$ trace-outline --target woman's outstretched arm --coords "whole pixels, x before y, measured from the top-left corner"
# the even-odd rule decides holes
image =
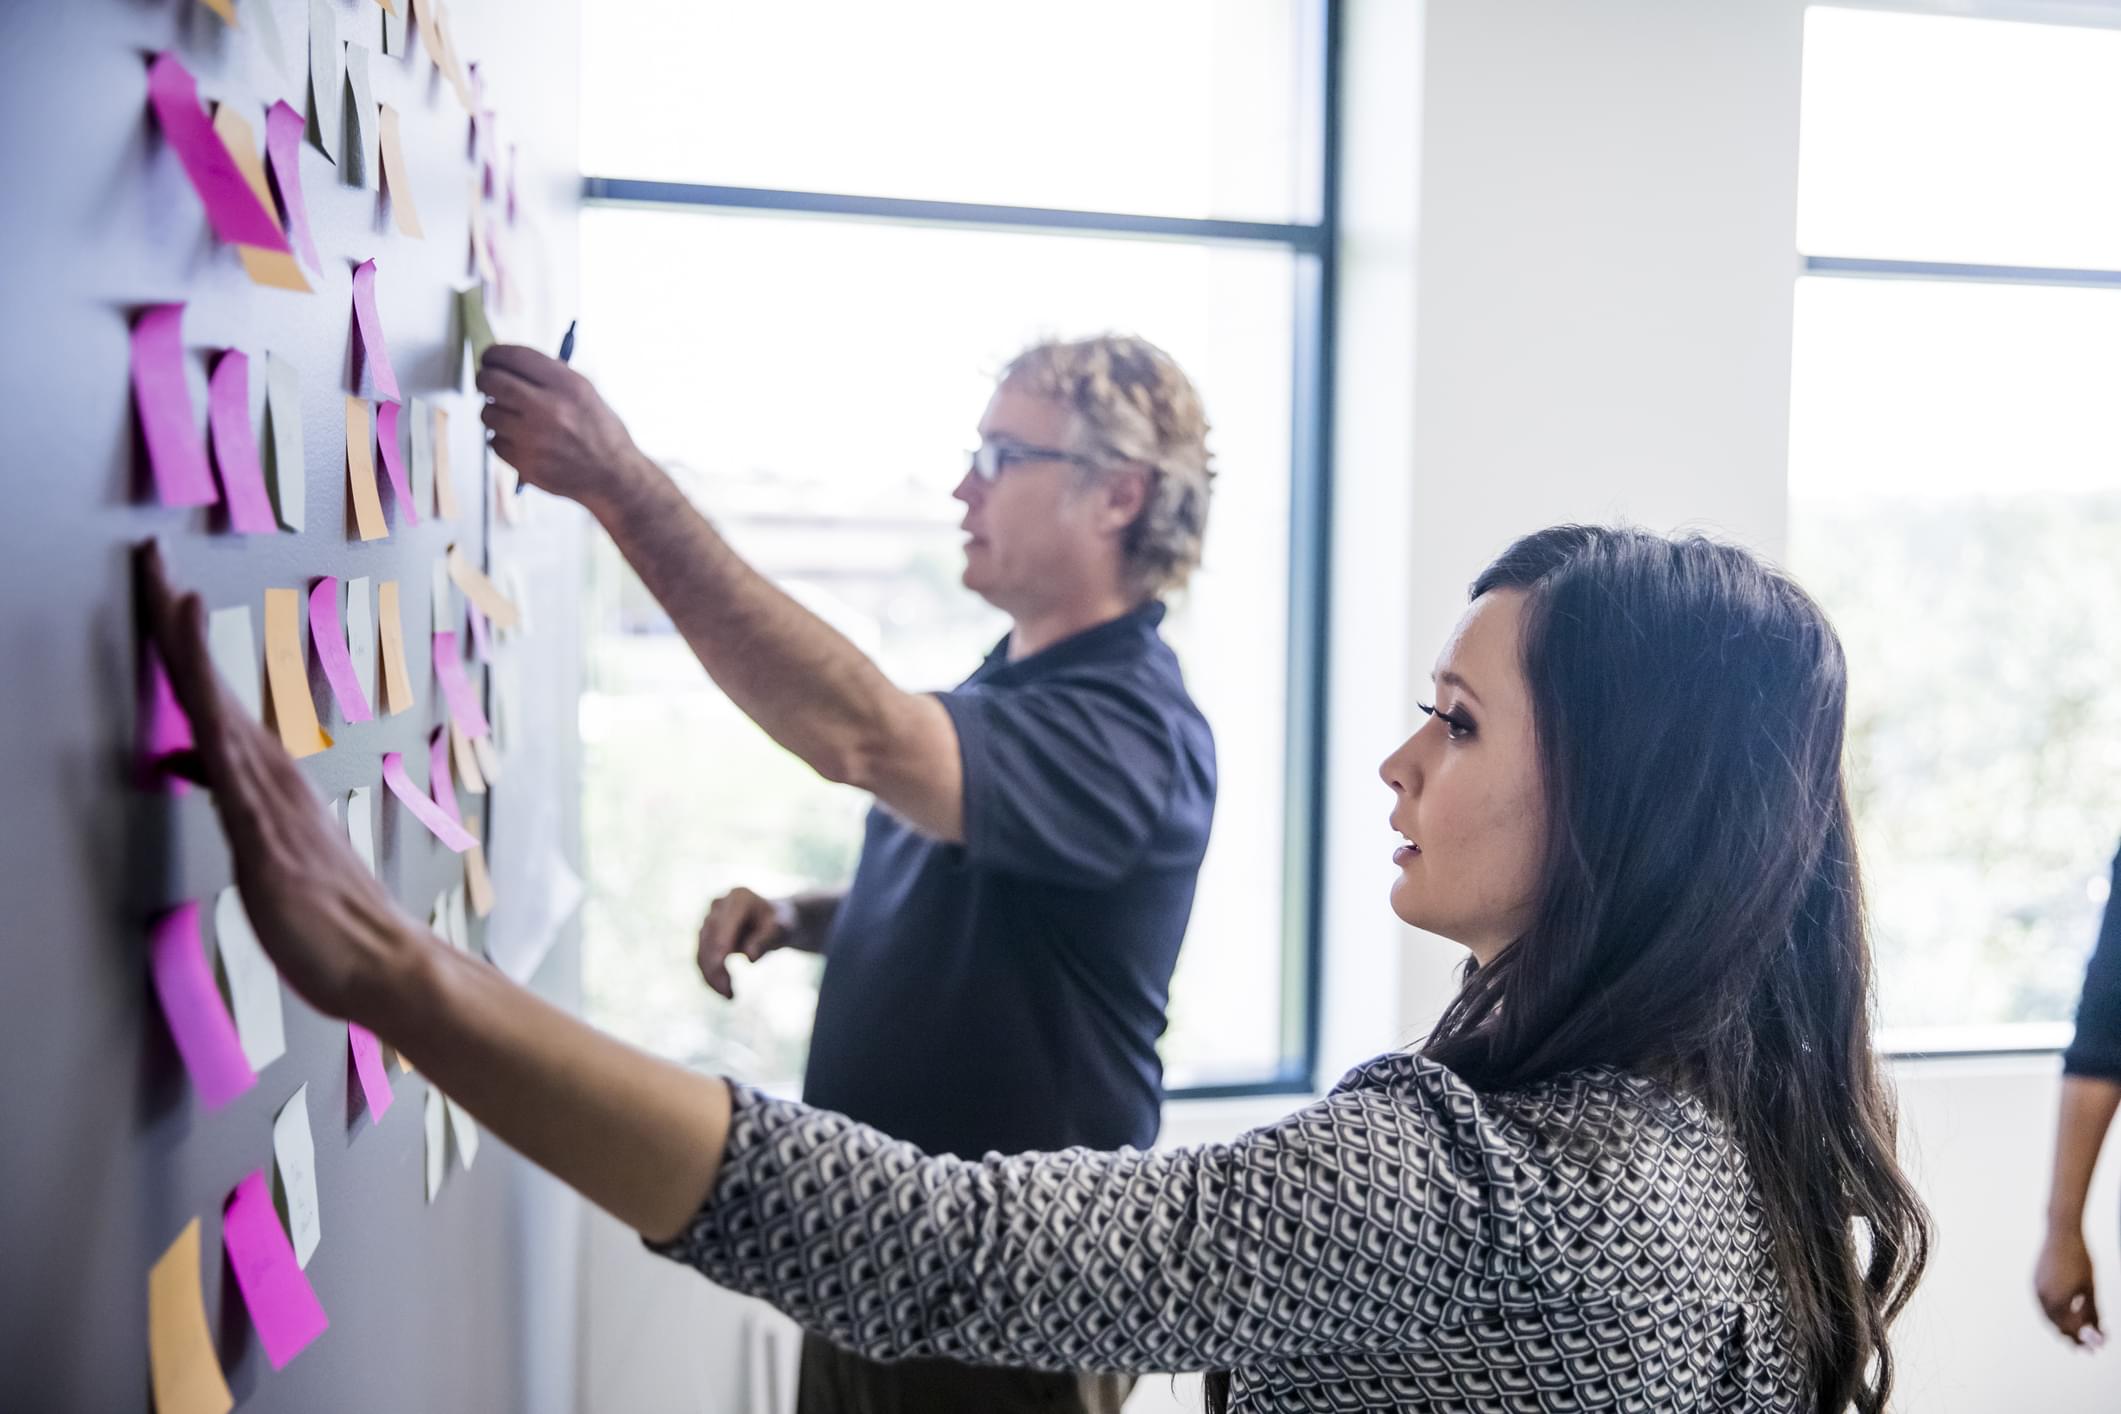
[[[231,849],[237,885],[259,938],[287,981],[312,1007],[373,1029],[505,1142],[646,1236],[678,1233],[713,1187],[729,1126],[731,1096],[725,1083],[642,1053],[543,1001],[486,963],[444,945],[402,913],[357,858],[281,745],[227,696],[212,667],[198,597],[172,593],[152,545],[138,557],[143,616],[193,730],[197,750],[180,768],[208,787]]]

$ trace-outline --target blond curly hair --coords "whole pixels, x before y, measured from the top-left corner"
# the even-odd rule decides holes
[[[1158,597],[1183,587],[1200,561],[1214,474],[1207,442],[1209,427],[1197,390],[1172,358],[1157,346],[1133,335],[1106,334],[1084,339],[1043,341],[1021,352],[1006,365],[999,380],[1063,402],[1074,414],[1076,451],[1103,466],[1137,465],[1147,470],[1148,482],[1144,508],[1127,530],[1122,545],[1128,588],[1142,598]]]

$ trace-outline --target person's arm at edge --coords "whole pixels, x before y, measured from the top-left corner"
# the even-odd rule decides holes
[[[2088,1251],[2083,1232],[2085,1206],[2099,1154],[2117,1108],[2121,1108],[2121,1081],[2103,1077],[2071,1074],[2063,1078],[2045,1241],[2035,1275],[2036,1292],[2050,1321],[2066,1336],[2083,1344],[2086,1332],[2101,1332]]]

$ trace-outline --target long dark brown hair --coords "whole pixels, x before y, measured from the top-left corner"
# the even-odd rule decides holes
[[[1733,1125],[1757,1188],[1796,1343],[1820,1414],[1883,1410],[1894,1382],[1888,1329],[1907,1301],[1928,1257],[1929,1216],[1895,1159],[1896,1110],[1871,1049],[1871,965],[1843,762],[1846,673],[1840,641],[1820,609],[1797,585],[1744,550],[1696,536],[1670,539],[1631,529],[1565,525],[1520,538],[1478,577],[1470,592],[1524,591],[1523,648],[1549,822],[1535,920],[1523,937],[1468,977],[1421,1049],[1479,1090],[1503,1091],[1597,1065],[1675,1079]],[[1228,1375],[1209,1376],[1209,1409],[1227,1407]]]

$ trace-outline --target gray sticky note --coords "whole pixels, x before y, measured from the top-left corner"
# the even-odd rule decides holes
[[[269,458],[271,491],[279,523],[285,529],[298,532],[304,530],[306,471],[304,463],[299,374],[292,363],[269,351],[266,357],[268,419],[270,426]]]
[[[434,457],[432,409],[423,399],[414,398],[409,401],[411,448],[411,483],[414,506],[422,517],[436,513],[433,490]]]
[[[374,190],[378,187],[378,167],[379,113],[369,83],[368,64],[370,52],[366,46],[349,41],[345,47],[347,86],[355,127],[349,135],[346,158],[341,167],[342,177],[346,184]]]
[[[261,1070],[286,1052],[279,977],[249,922],[236,887],[230,886],[221,891],[214,910],[217,952],[228,989],[232,1011],[243,1052],[253,1070]]]
[[[310,0],[309,13],[310,120],[308,135],[315,146],[334,164],[338,161],[344,93],[339,63],[340,48],[335,11],[328,0]]]
[[[261,662],[257,648],[249,606],[239,605],[210,612],[208,630],[210,655],[220,675],[254,719],[262,721]]]

